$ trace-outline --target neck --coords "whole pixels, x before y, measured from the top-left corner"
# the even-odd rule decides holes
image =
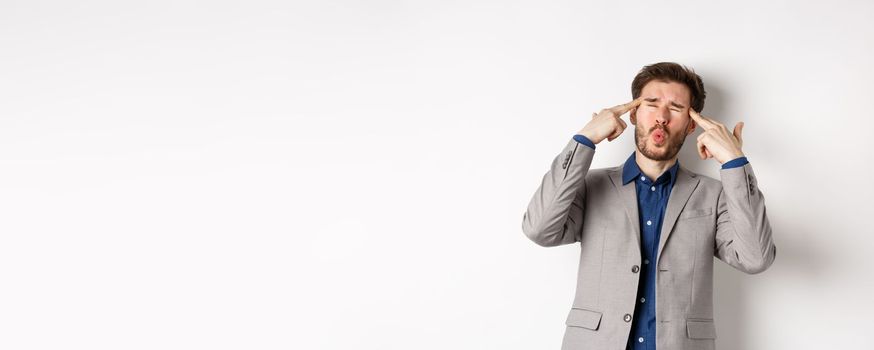
[[[646,157],[637,149],[636,152],[635,160],[641,171],[648,177],[653,180],[655,180],[676,163],[678,156],[675,156],[668,160],[663,161],[653,160]]]

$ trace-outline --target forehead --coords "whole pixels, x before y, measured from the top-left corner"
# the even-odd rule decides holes
[[[646,84],[641,91],[641,97],[646,99],[651,98],[657,98],[661,100],[673,101],[674,102],[689,106],[691,98],[691,91],[683,84],[675,82],[669,82],[654,80]]]

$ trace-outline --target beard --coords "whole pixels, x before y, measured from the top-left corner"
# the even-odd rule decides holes
[[[652,160],[659,161],[665,161],[673,159],[679,152],[685,140],[685,135],[678,134],[674,135],[670,134],[667,129],[662,126],[657,124],[645,134],[643,128],[635,127],[635,142],[639,151],[646,157]],[[657,129],[661,129],[665,134],[665,142],[660,146],[650,145],[651,133]]]

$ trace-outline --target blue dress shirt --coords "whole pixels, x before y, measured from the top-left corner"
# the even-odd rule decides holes
[[[656,288],[656,263],[662,223],[679,166],[679,160],[655,180],[649,178],[641,172],[636,162],[636,152],[633,152],[623,166],[622,181],[625,186],[634,179],[637,194],[641,237],[641,254],[643,265],[640,271],[636,305],[627,348],[635,350],[655,350],[656,330],[655,292]],[[746,157],[739,157],[723,164],[722,169],[742,166],[748,163]],[[595,149],[594,143],[583,135],[575,135],[573,140]]]

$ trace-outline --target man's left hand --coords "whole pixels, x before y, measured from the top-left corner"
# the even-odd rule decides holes
[[[690,115],[694,121],[705,130],[697,139],[697,145],[699,156],[703,159],[714,158],[722,164],[728,161],[745,156],[741,150],[742,144],[742,138],[741,134],[744,123],[739,121],[731,134],[723,124],[702,115],[690,108]]]

